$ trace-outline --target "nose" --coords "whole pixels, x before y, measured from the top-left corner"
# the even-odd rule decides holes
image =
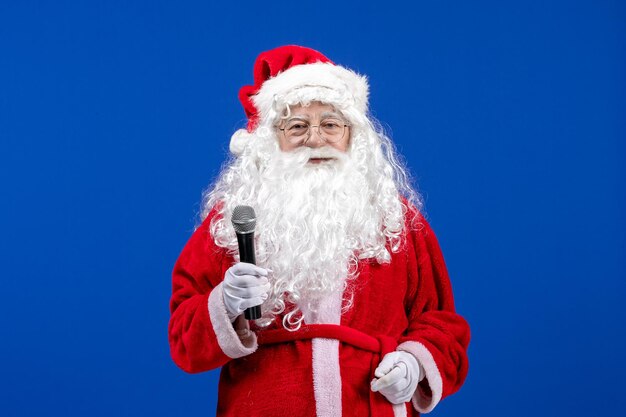
[[[305,144],[307,147],[314,148],[318,148],[324,145],[325,144],[325,140],[320,136],[319,132],[319,128],[311,126],[310,131],[310,136],[308,140],[307,140]]]

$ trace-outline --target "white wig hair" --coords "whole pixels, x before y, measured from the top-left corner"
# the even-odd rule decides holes
[[[210,231],[216,244],[226,249],[234,258],[238,259],[238,243],[230,220],[234,206],[245,205],[263,208],[268,215],[281,212],[282,203],[272,199],[269,190],[260,182],[264,175],[285,176],[272,170],[273,156],[280,152],[276,127],[282,118],[287,117],[291,106],[299,105],[306,106],[315,101],[333,105],[349,122],[351,138],[347,155],[366,186],[358,192],[365,193],[364,213],[355,213],[350,219],[353,236],[349,236],[350,246],[349,255],[344,270],[335,272],[346,275],[346,279],[340,281],[337,288],[327,282],[318,285],[321,294],[332,291],[345,291],[355,276],[359,260],[371,258],[382,264],[391,262],[390,252],[400,251],[406,237],[405,220],[412,227],[418,228],[417,215],[423,208],[422,198],[411,184],[411,178],[403,163],[397,155],[393,144],[380,125],[374,118],[357,109],[349,98],[321,86],[307,86],[291,90],[288,94],[274,97],[274,104],[254,132],[247,134],[239,152],[225,163],[215,183],[204,192],[200,220],[204,220],[213,209],[218,210],[210,225]],[[297,306],[307,302],[298,288],[290,283],[289,276],[285,275],[273,284],[273,289],[268,300],[264,303],[263,320],[256,322],[261,325],[268,325],[277,314],[285,313],[282,326],[291,330],[298,329],[304,317],[298,311],[315,310],[315,300],[302,309]],[[264,236],[257,234],[256,238],[266,242],[257,247],[257,263],[262,267],[272,251],[281,249],[267,242],[281,238],[266,230]],[[347,291],[344,300],[344,309],[351,307],[352,293]],[[277,207],[266,207],[274,203]]]

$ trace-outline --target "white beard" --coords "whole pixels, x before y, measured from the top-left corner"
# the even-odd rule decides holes
[[[317,311],[329,310],[326,301],[333,300],[333,317],[338,317],[337,308],[343,312],[351,308],[353,281],[356,276],[360,259],[370,258],[381,264],[391,262],[391,253],[400,249],[404,227],[406,207],[401,200],[401,194],[409,196],[409,202],[419,202],[415,193],[406,181],[407,176],[395,158],[387,138],[369,129],[355,135],[349,154],[327,146],[317,149],[303,147],[291,152],[280,152],[273,135],[260,135],[260,127],[255,138],[240,156],[223,170],[214,187],[204,195],[202,220],[215,208],[218,212],[211,222],[210,229],[215,243],[238,260],[238,245],[231,222],[232,211],[238,204],[255,208],[257,218],[255,236],[257,265],[273,270],[268,277],[272,286],[269,297],[262,306],[263,318],[256,324],[267,325],[281,313],[284,328],[298,329],[302,320],[321,322],[327,319]],[[332,156],[336,160],[319,164],[309,164],[309,158]],[[385,155],[380,143],[387,143]]]
[[[273,289],[264,305],[269,317],[275,313],[287,312],[285,325],[298,328],[300,321],[316,316],[321,300],[330,297],[341,297],[349,279],[354,277],[358,260],[359,243],[364,236],[380,235],[381,221],[369,222],[370,230],[364,230],[360,219],[366,218],[372,220],[378,218],[371,203],[368,183],[347,154],[326,147],[321,149],[302,148],[290,153],[279,152],[273,155],[266,168],[260,172],[256,211],[257,216],[256,243],[257,263],[272,270],[269,279]],[[319,164],[307,163],[311,156],[316,157],[333,156],[336,160]]]

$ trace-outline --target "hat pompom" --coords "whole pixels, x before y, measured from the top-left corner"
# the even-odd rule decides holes
[[[231,153],[237,156],[241,155],[246,145],[253,135],[246,130],[248,129],[238,129],[231,137],[229,148]]]

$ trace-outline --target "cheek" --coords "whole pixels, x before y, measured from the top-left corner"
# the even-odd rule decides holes
[[[280,137],[279,142],[279,147],[281,151],[289,151],[294,149],[295,147],[295,146],[284,139]]]
[[[349,145],[349,139],[347,140],[338,142],[334,144],[332,144],[333,147],[338,150],[343,152],[347,152]]]
[[[334,148],[342,152],[346,152],[347,148],[345,144],[339,143],[335,144],[334,143]]]

